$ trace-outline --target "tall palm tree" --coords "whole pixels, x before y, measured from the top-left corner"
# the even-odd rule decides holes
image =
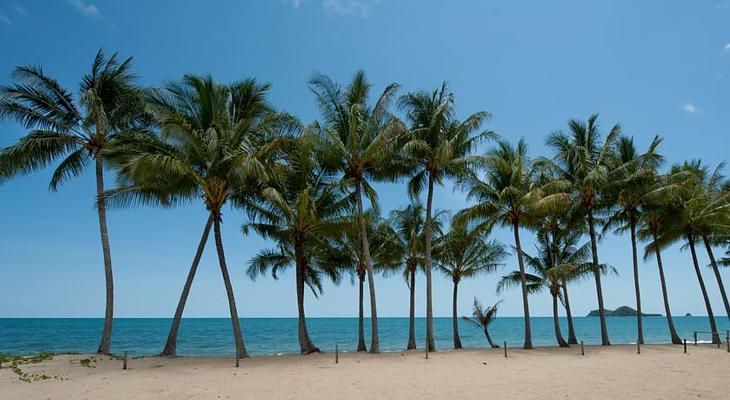
[[[418,270],[423,270],[424,260],[424,248],[425,240],[424,235],[425,215],[425,207],[416,199],[412,197],[410,205],[391,211],[388,221],[389,230],[387,234],[388,250],[391,256],[402,268],[403,275],[409,289],[409,332],[406,350],[415,350],[417,346],[415,336],[415,303],[416,275]],[[433,216],[432,231],[434,236],[440,235],[444,211],[436,211]]]
[[[662,140],[655,137],[646,153],[638,154],[632,137],[620,136],[616,143],[615,156],[614,162],[617,179],[610,181],[607,187],[607,201],[613,205],[610,215],[603,228],[604,235],[609,229],[614,228],[614,234],[620,234],[629,231],[631,240],[633,272],[637,315],[637,343],[644,344],[638,261],[637,238],[637,228],[642,210],[642,201],[651,191],[650,185],[654,178],[656,169],[664,158],[656,152]]]
[[[108,57],[99,49],[92,64],[90,72],[84,76],[79,86],[79,94],[77,99],[39,66],[18,66],[13,74],[16,83],[0,86],[0,120],[11,119],[19,123],[30,132],[14,145],[0,151],[0,183],[15,176],[28,174],[62,159],[50,180],[50,190],[56,191],[61,184],[83,173],[90,164],[94,165],[96,184],[96,201],[103,256],[106,287],[106,302],[104,324],[98,352],[107,355],[110,350],[113,315],[113,277],[110,244],[106,216],[106,203],[102,195],[104,191],[104,172],[107,152],[114,147],[119,134],[143,122],[144,110],[141,93],[135,82],[136,78],[131,71],[132,59],[119,60],[116,53]]]
[[[712,336],[713,343],[720,343],[720,338],[718,332],[714,315],[701,272],[696,251],[696,240],[702,236],[706,221],[719,217],[726,209],[724,204],[708,198],[707,193],[704,189],[703,184],[707,178],[707,171],[698,160],[671,167],[669,182],[679,182],[683,190],[668,200],[663,209],[662,229],[658,237],[649,247],[662,249],[676,242],[685,242],[685,246],[689,248],[693,264],[708,315]]]
[[[316,293],[322,291],[321,278],[323,274],[338,281],[338,268],[330,268],[330,262],[322,262],[322,256],[331,250],[326,239],[333,237],[349,227],[353,220],[345,215],[352,205],[352,199],[344,195],[340,187],[334,184],[332,174],[322,169],[314,155],[312,137],[303,136],[292,143],[278,177],[256,195],[250,197],[246,208],[250,221],[244,225],[244,233],[252,230],[265,238],[275,240],[277,247],[259,252],[249,263],[248,275],[253,279],[269,270],[276,280],[281,269],[295,266],[296,295],[298,311],[298,334],[301,353],[308,354],[319,351],[310,338],[307,327],[304,306],[304,288],[307,284]]]
[[[438,238],[435,243],[434,252],[436,265],[446,276],[450,277],[453,283],[452,316],[454,349],[462,349],[458,326],[458,286],[462,279],[475,277],[480,274],[495,271],[507,254],[503,245],[496,241],[488,239],[489,230],[485,230],[483,226],[472,226],[466,221],[454,218],[452,222],[449,232]]]
[[[179,301],[163,353],[170,356],[175,355],[178,329],[189,292],[212,224],[219,263],[228,299],[237,357],[247,357],[232,286],[225,258],[221,232],[222,209],[230,201],[238,204],[238,198],[256,190],[270,178],[270,160],[280,141],[280,136],[290,125],[289,117],[277,113],[265,99],[270,86],[250,79],[228,85],[216,83],[210,76],[185,75],[181,83],[170,83],[163,88],[151,91],[147,99],[147,109],[161,129],[160,136],[132,134],[126,136],[119,152],[113,157],[120,170],[121,181],[119,187],[108,192],[107,197],[115,205],[141,204],[159,205],[167,207],[202,199],[209,216]]]
[[[309,80],[310,88],[317,100],[323,121],[321,125],[317,123],[314,127],[327,145],[325,151],[321,154],[326,164],[341,172],[341,183],[353,190],[355,196],[363,262],[367,272],[371,313],[371,353],[379,353],[378,323],[375,287],[369,240],[364,216],[363,191],[373,206],[377,207],[377,194],[370,184],[371,180],[393,179],[395,177],[392,162],[397,138],[403,130],[401,122],[388,110],[397,89],[396,83],[388,85],[371,108],[368,103],[371,85],[367,82],[364,71],[359,71],[354,74],[351,82],[344,90],[329,78],[318,73]]]
[[[558,191],[562,182],[557,180],[543,185],[536,185],[532,177],[533,171],[528,167],[527,144],[521,139],[515,148],[508,141],[500,140],[495,148],[482,157],[472,157],[470,161],[476,170],[485,172],[485,178],[481,179],[477,173],[466,174],[461,180],[460,185],[468,191],[468,199],[475,200],[476,204],[461,211],[460,215],[468,220],[474,221],[483,226],[498,224],[513,229],[514,242],[520,273],[524,316],[525,334],[524,349],[532,349],[531,330],[528,297],[528,283],[525,279],[525,269],[519,229],[523,226],[533,224],[537,213],[558,207],[560,203],[565,203],[568,195]]]
[[[605,207],[603,191],[611,178],[611,161],[613,145],[621,131],[620,124],[614,125],[604,140],[602,140],[598,124],[598,114],[593,114],[585,122],[573,119],[568,123],[570,132],[567,134],[559,131],[550,134],[547,140],[547,145],[557,153],[550,162],[544,158],[541,163],[550,164],[556,173],[571,184],[576,201],[575,205],[585,220],[591,241],[592,255],[600,322],[602,345],[606,346],[610,344],[606,320],[597,243],[598,239],[596,232],[596,212]]]
[[[444,82],[440,88],[430,93],[423,91],[408,93],[399,99],[399,108],[405,111],[405,116],[409,126],[409,132],[403,148],[403,153],[412,163],[413,173],[408,184],[409,195],[416,197],[425,187],[427,191],[426,210],[426,217],[424,229],[424,270],[426,278],[426,335],[427,347],[429,351],[435,350],[433,327],[432,252],[433,217],[432,212],[434,185],[442,183],[445,178],[462,176],[467,169],[464,157],[468,155],[477,142],[488,137],[495,137],[494,133],[487,131],[480,131],[481,126],[490,118],[490,113],[483,111],[472,114],[462,121],[457,119],[454,114],[454,97]]]
[[[464,316],[463,319],[468,322],[482,329],[488,344],[492,348],[499,348],[499,346],[494,343],[488,331],[489,327],[496,317],[498,310],[498,306],[501,300],[491,306],[484,307],[475,296],[473,306],[473,318]]]

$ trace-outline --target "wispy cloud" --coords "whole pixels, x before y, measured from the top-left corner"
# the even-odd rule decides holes
[[[301,5],[302,1],[303,0],[291,0],[291,5],[295,8],[297,8]]]
[[[7,25],[13,25],[13,21],[6,15],[1,11],[0,12],[0,23]]]
[[[728,52],[730,52],[730,42],[728,43],[726,43],[723,47],[723,51]]]
[[[14,6],[14,7],[17,14],[23,17],[25,17],[29,15],[29,13],[23,8],[17,5]]]
[[[690,114],[695,114],[698,110],[696,106],[694,104],[690,103],[686,103],[684,104],[683,105],[683,111]]]
[[[90,3],[86,3],[82,0],[67,0],[69,4],[75,8],[81,14],[86,17],[97,19],[103,19],[103,17],[96,5]]]
[[[330,15],[351,16],[367,17],[372,0],[323,0],[323,6],[326,13]]]

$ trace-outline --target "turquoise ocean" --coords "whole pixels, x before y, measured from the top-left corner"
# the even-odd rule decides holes
[[[96,351],[103,324],[103,319],[65,318],[0,318],[0,353],[13,354],[32,354],[44,351],[58,353],[92,353]],[[231,322],[226,318],[185,318],[181,324],[177,354],[185,356],[232,356],[234,352]],[[247,349],[254,356],[298,353],[297,318],[241,318],[241,324]],[[157,355],[164,345],[171,322],[170,318],[121,318],[114,321],[111,352],[119,354],[126,350],[132,355]],[[357,341],[357,318],[309,318],[307,322],[312,339],[322,351],[332,351],[337,343],[342,351],[355,351]],[[407,344],[408,318],[380,318],[379,325],[381,351],[402,351]],[[523,319],[518,317],[498,317],[490,330],[493,339],[500,344],[506,340],[509,346],[520,347],[523,340]],[[609,317],[607,323],[612,344],[636,343],[636,319],[632,317]],[[599,318],[578,316],[574,321],[577,339],[588,344],[600,344]],[[533,341],[534,346],[555,346],[552,317],[537,317],[532,319]],[[665,317],[644,317],[645,343],[668,343],[669,337]],[[675,317],[674,322],[680,336],[691,343],[694,331],[709,332],[708,317],[690,317]],[[483,332],[463,320],[459,324],[462,343],[465,348],[482,348],[486,346]],[[434,326],[437,349],[448,349],[452,347],[452,318],[435,318]],[[416,318],[418,346],[422,349],[425,333],[425,319]],[[724,316],[716,319],[723,341],[730,326],[729,320]],[[700,342],[710,341],[710,334],[699,334]],[[567,340],[566,320],[562,318],[563,334]],[[366,335],[369,330],[369,320],[366,319]]]

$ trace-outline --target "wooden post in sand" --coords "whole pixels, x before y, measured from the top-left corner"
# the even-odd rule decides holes
[[[582,339],[580,343],[581,351],[581,356],[584,356],[585,355],[584,348],[584,342]]]
[[[237,368],[239,367],[240,359],[237,353],[235,356],[235,367]]]
[[[504,341],[504,357],[507,358],[507,343],[508,342]]]
[[[640,356],[641,352],[641,346],[640,342],[637,341],[637,354],[639,354]]]
[[[727,348],[727,352],[730,353],[730,335],[727,337],[726,338]]]
[[[128,355],[128,351],[124,351],[123,356],[123,370],[127,370]]]
[[[335,346],[335,363],[338,364],[339,360],[339,356],[338,345],[337,343]]]
[[[687,354],[687,340],[685,339],[683,339],[684,354]]]
[[[429,354],[428,343],[426,343],[425,350],[425,359],[429,359]]]

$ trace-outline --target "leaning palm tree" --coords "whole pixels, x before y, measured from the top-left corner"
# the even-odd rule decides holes
[[[475,277],[480,274],[495,271],[507,254],[502,244],[494,240],[488,240],[489,230],[481,226],[472,226],[466,221],[453,218],[449,232],[438,238],[435,243],[434,252],[434,258],[437,268],[453,281],[452,317],[454,350],[462,348],[458,327],[458,286],[462,279]]]
[[[427,191],[426,210],[426,217],[424,229],[424,270],[426,278],[426,333],[427,349],[431,351],[435,350],[433,322],[432,256],[433,217],[432,213],[434,186],[442,183],[445,178],[463,176],[467,168],[464,159],[479,140],[488,137],[495,137],[494,133],[487,131],[480,131],[481,126],[490,118],[490,113],[483,111],[472,114],[462,121],[455,118],[454,111],[454,99],[445,82],[440,88],[430,93],[423,91],[408,93],[399,99],[399,108],[405,111],[405,117],[409,124],[409,131],[402,149],[404,154],[411,162],[413,173],[408,184],[409,195],[416,197],[425,187]]]
[[[0,120],[15,120],[30,132],[15,145],[4,149],[0,153],[0,182],[16,176],[30,173],[62,159],[50,180],[50,189],[55,192],[61,184],[83,173],[91,162],[94,166],[96,181],[96,202],[101,240],[106,284],[106,304],[103,330],[98,352],[107,355],[110,349],[113,315],[113,279],[111,254],[106,216],[106,203],[102,195],[104,188],[104,171],[108,151],[114,147],[119,134],[143,121],[144,110],[141,92],[135,83],[135,77],[131,71],[131,58],[119,61],[116,53],[108,57],[100,49],[92,64],[91,71],[84,76],[79,86],[79,97],[75,99],[71,92],[62,87],[58,81],[47,75],[41,67],[31,66],[19,66],[13,73],[16,83],[0,86]]]
[[[637,343],[644,344],[641,301],[639,279],[637,240],[637,228],[642,210],[642,201],[651,191],[651,183],[654,179],[656,169],[664,158],[656,152],[661,142],[660,137],[655,137],[646,153],[639,154],[634,144],[632,137],[620,136],[616,143],[614,164],[617,178],[609,182],[606,189],[608,202],[614,205],[610,215],[603,227],[604,234],[613,227],[615,235],[629,231],[631,240],[633,273],[635,292],[637,316]]]
[[[342,173],[341,183],[353,191],[356,201],[362,256],[368,279],[371,317],[371,341],[370,352],[379,353],[379,343],[376,295],[367,225],[364,216],[363,193],[367,196],[373,206],[377,208],[377,195],[370,182],[374,180],[394,179],[392,161],[397,137],[403,131],[402,124],[388,109],[397,89],[396,83],[388,85],[371,108],[368,103],[371,85],[367,82],[364,71],[357,71],[350,84],[343,90],[340,86],[324,75],[316,74],[309,80],[310,88],[315,95],[323,119],[322,124],[315,123],[314,127],[326,145],[321,155],[326,165]]]
[[[499,348],[499,346],[494,343],[489,333],[489,327],[496,317],[499,303],[501,303],[501,300],[491,306],[484,307],[475,296],[473,306],[473,318],[463,316],[462,318],[473,325],[482,329],[488,344],[492,348]]]
[[[597,243],[598,239],[596,232],[596,212],[601,210],[605,205],[603,191],[611,178],[611,161],[613,145],[620,133],[620,124],[615,124],[602,142],[596,114],[592,114],[585,122],[578,120],[569,120],[570,133],[556,132],[550,134],[547,140],[548,147],[552,148],[556,153],[552,160],[542,159],[540,163],[552,168],[557,175],[571,184],[575,199],[575,206],[582,216],[588,228],[588,232],[591,240],[592,258],[600,322],[602,345],[606,346],[610,344],[606,320]]]
[[[389,232],[386,232],[389,252],[391,257],[402,267],[403,276],[409,289],[409,332],[406,350],[415,350],[417,346],[415,336],[415,307],[416,275],[418,271],[423,269],[424,261],[424,241],[425,210],[422,204],[416,199],[411,199],[412,203],[404,207],[391,211],[388,221]],[[432,231],[434,236],[441,235],[442,216],[446,214],[442,211],[437,211],[433,216]],[[391,272],[397,268],[390,268]]]
[[[227,203],[256,190],[270,178],[269,159],[277,148],[283,130],[289,127],[289,118],[275,112],[265,98],[270,86],[251,79],[227,85],[218,84],[209,76],[186,75],[180,83],[170,83],[163,88],[151,91],[147,99],[147,109],[160,127],[160,135],[130,134],[125,136],[123,144],[113,158],[119,167],[121,180],[119,188],[109,191],[107,197],[115,205],[142,204],[172,206],[202,199],[209,216],[179,301],[162,355],[175,356],[178,330],[190,289],[212,224],[216,248],[229,304],[237,357],[247,357],[241,330],[232,286],[226,262],[221,232],[222,210]]]
[[[559,204],[566,202],[568,195],[557,190],[563,183],[558,180],[539,185],[532,179],[533,171],[528,167],[527,144],[521,139],[515,148],[508,141],[500,140],[497,146],[484,156],[471,158],[470,162],[477,171],[482,171],[486,174],[484,180],[476,173],[466,174],[461,180],[460,185],[468,191],[468,199],[475,200],[476,204],[461,211],[460,216],[468,220],[474,221],[481,226],[491,226],[496,224],[513,229],[514,243],[520,272],[524,317],[525,334],[524,349],[532,349],[531,330],[528,297],[528,283],[525,279],[525,268],[519,228],[532,224],[538,212],[559,208]]]
[[[280,175],[257,194],[246,199],[249,221],[244,226],[244,232],[254,231],[266,239],[274,240],[277,244],[276,248],[264,250],[256,255],[249,263],[248,274],[252,279],[269,271],[276,280],[280,271],[291,266],[295,266],[296,295],[298,311],[298,335],[301,354],[320,352],[310,338],[307,327],[304,305],[304,286],[308,285],[321,292],[321,275],[327,275],[337,282],[338,276],[336,268],[329,268],[332,264],[320,261],[330,250],[327,240],[351,226],[352,218],[345,215],[352,205],[352,199],[344,194],[339,186],[334,183],[332,174],[325,171],[314,157],[312,137],[304,136],[293,142],[280,169]]]
[[[725,204],[709,198],[703,187],[703,181],[707,178],[706,169],[697,161],[671,166],[669,181],[680,184],[683,189],[666,201],[662,210],[663,218],[662,229],[657,238],[649,247],[663,249],[674,243],[683,242],[690,250],[692,261],[708,315],[712,336],[713,343],[719,343],[720,339],[711,305],[701,272],[696,251],[696,240],[702,236],[707,220],[726,212]]]

